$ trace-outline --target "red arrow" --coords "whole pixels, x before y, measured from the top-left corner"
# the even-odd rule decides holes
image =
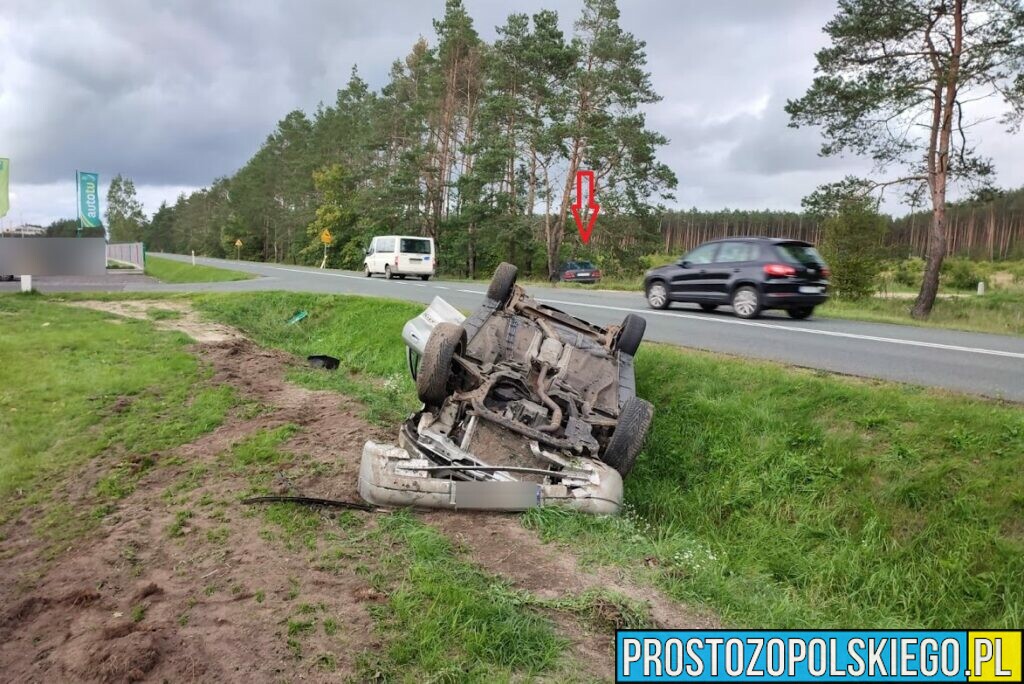
[[[595,178],[593,170],[579,170],[576,174],[576,199],[571,208],[581,239],[584,244],[588,243],[596,222],[600,207],[594,200],[595,190]],[[588,179],[588,186],[589,190],[587,194],[589,215],[586,227],[584,227],[581,212],[583,192],[583,178]]]

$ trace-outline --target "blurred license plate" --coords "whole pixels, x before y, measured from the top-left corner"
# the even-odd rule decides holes
[[[798,288],[800,293],[811,294],[820,294],[823,290],[823,288],[819,286],[802,286]]]
[[[578,277],[587,277],[591,275],[590,272],[580,272],[576,275],[578,275]]]
[[[423,260],[420,258],[414,257],[410,257],[410,262],[420,262]]]

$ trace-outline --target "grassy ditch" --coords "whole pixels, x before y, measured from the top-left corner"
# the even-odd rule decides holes
[[[653,345],[642,348],[637,365],[639,392],[657,406],[654,431],[626,488],[631,514],[617,519],[596,519],[554,511],[527,515],[524,521],[549,538],[572,546],[596,563],[621,565],[684,600],[710,603],[730,621],[757,626],[1015,626],[1024,621],[1024,527],[1024,480],[1018,476],[1024,452],[1024,411],[1022,407],[879,382],[870,382]],[[342,372],[318,375],[323,386],[356,384],[371,401],[415,405],[411,384],[405,377],[401,325],[422,308],[412,304],[355,297],[273,293],[245,295],[204,295],[197,302],[210,315],[244,329],[262,343],[301,353],[328,353],[342,358]],[[283,323],[297,309],[310,310],[309,318],[294,327]],[[380,392],[386,380],[396,387],[392,396]]]
[[[165,259],[157,257],[146,256],[145,274],[167,283],[192,283],[215,282],[244,280],[254,278],[252,274],[244,272],[202,265],[198,264],[194,266],[187,262]]]

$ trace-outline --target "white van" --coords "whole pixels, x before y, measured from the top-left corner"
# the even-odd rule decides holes
[[[396,276],[403,279],[408,275],[418,276],[425,281],[435,274],[436,261],[434,239],[416,236],[378,236],[373,239],[367,252],[364,267],[365,276],[369,277],[375,273],[383,274],[390,279]]]

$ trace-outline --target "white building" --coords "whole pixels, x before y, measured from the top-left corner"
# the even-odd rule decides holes
[[[0,226],[0,236],[10,237],[11,236],[21,236],[25,237],[42,236],[46,234],[46,228],[38,225],[28,224],[13,226]]]

